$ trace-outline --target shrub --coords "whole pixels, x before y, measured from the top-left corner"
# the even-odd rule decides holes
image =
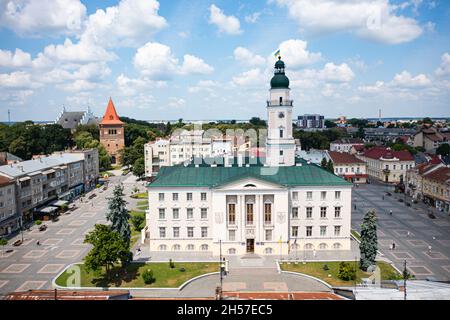
[[[328,271],[329,269],[328,265],[326,264],[324,264],[323,269],[324,271]]]
[[[185,272],[186,271],[184,267],[182,267],[178,270],[181,272]]]
[[[153,271],[151,269],[147,269],[143,272],[142,277],[145,284],[150,284],[154,283],[156,279],[155,279],[153,275]]]
[[[339,265],[339,267],[338,278],[345,281],[355,280],[356,278],[356,271],[353,265],[347,262],[341,262]]]
[[[97,183],[96,188],[100,188],[101,186],[102,185],[98,184]]]
[[[38,226],[42,224],[42,221],[40,220],[36,220],[35,223],[35,225],[39,225]]]
[[[141,231],[145,226],[145,213],[135,213],[131,218],[131,222],[133,226],[136,231]]]
[[[173,259],[169,259],[169,267],[171,268],[175,268],[175,265],[173,261],[171,260]]]

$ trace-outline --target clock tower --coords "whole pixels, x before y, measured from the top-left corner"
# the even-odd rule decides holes
[[[279,59],[275,64],[275,68],[274,75],[271,80],[271,88],[269,92],[269,100],[267,101],[268,123],[268,129],[266,145],[266,161],[269,166],[295,166],[295,141],[293,137],[292,114],[293,102],[290,98],[289,80],[285,74],[285,65],[280,56]]]

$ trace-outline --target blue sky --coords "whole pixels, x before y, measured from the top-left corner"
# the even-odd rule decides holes
[[[152,0],[90,1],[68,0],[0,0],[0,120],[7,120],[7,109],[11,109],[12,120],[53,120],[64,105],[69,110],[83,110],[89,105],[96,115],[101,116],[111,95],[120,115],[141,119],[248,119],[253,116],[266,117],[265,102],[275,59],[271,53],[279,48],[287,67],[296,114],[320,113],[330,118],[345,115],[351,117],[376,117],[381,107],[383,116],[450,116],[450,4],[443,0],[276,0],[262,1]]]

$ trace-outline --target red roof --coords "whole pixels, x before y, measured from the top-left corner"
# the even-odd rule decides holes
[[[111,98],[110,97],[109,102],[102,120],[100,123],[101,124],[105,125],[110,125],[123,124],[123,123],[120,119],[116,111],[115,107]]]
[[[8,178],[3,176],[0,176],[0,186],[4,186],[9,185],[14,183],[14,180]]]
[[[363,161],[352,154],[348,153],[332,151],[329,151],[328,153],[332,160],[334,164],[347,164],[364,163],[364,161]]]
[[[414,161],[414,158],[410,152],[406,150],[398,151],[391,150],[390,148],[382,147],[375,147],[365,151],[363,155],[366,157],[379,160],[380,158],[389,159],[397,158],[401,161]]]
[[[423,177],[427,179],[433,180],[441,183],[445,183],[450,181],[450,168],[446,167],[443,167],[436,169],[428,173],[425,173]]]

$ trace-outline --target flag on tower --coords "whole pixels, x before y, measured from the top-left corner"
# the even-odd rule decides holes
[[[280,56],[280,49],[277,49],[273,54],[275,58],[276,56],[276,58]]]

